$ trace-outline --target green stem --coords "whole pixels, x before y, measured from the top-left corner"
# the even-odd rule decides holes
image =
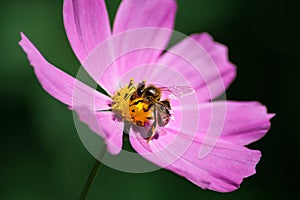
[[[79,200],[84,200],[86,199],[92,184],[98,172],[102,165],[102,163],[98,160],[100,160],[104,157],[106,150],[105,146],[101,151],[99,156],[96,160],[93,166],[82,190],[80,195]]]

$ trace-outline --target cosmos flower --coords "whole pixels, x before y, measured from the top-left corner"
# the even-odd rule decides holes
[[[55,98],[77,112],[81,121],[85,122],[94,132],[104,138],[108,151],[112,154],[119,154],[122,149],[122,141],[124,124],[131,125],[129,137],[131,144],[136,151],[147,159],[160,166],[172,171],[184,177],[201,188],[213,190],[220,192],[228,192],[239,188],[243,178],[251,176],[255,173],[255,167],[261,156],[260,151],[249,149],[245,146],[263,137],[270,128],[270,120],[273,115],[267,113],[265,106],[257,102],[210,101],[223,93],[233,80],[236,74],[235,66],[228,60],[227,49],[224,45],[215,42],[208,33],[195,34],[173,46],[168,52],[163,51],[166,47],[171,36],[170,32],[173,28],[177,6],[175,0],[151,0],[146,1],[134,0],[123,0],[118,9],[112,31],[110,25],[104,0],[65,0],[63,9],[65,29],[72,48],[81,64],[88,73],[109,95],[105,95],[60,70],[45,60],[41,54],[22,32],[20,44],[26,53],[37,77],[43,88]],[[121,55],[114,63],[108,63],[113,54]],[[136,50],[122,55],[124,49],[131,49]],[[140,44],[153,48],[138,48]],[[175,93],[182,93],[181,97],[177,98]]]

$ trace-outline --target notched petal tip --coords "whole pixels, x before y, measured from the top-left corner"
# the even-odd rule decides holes
[[[21,38],[19,42],[19,45],[25,36],[23,32],[20,32],[20,36]]]
[[[104,0],[64,0],[63,11],[63,16],[65,29],[70,43],[74,52],[81,63],[83,63],[93,49],[110,36],[111,36],[111,30],[105,2]],[[90,69],[86,69],[90,75],[93,75],[93,71]]]
[[[202,40],[213,41],[213,37],[207,32],[201,32],[203,33],[198,34],[200,33],[194,33],[189,36],[197,41],[200,40]]]
[[[268,116],[270,120],[276,116],[276,113],[267,113]]]
[[[27,41],[28,43],[28,39],[23,32],[20,32],[20,36],[21,38],[19,42],[18,41],[19,47],[20,45],[25,52],[26,52],[26,51],[28,48],[26,46]]]
[[[17,43],[24,49],[29,50],[29,46],[28,48],[29,44],[30,46],[34,46],[33,45],[26,36],[23,32],[20,32],[20,36],[21,38],[19,42]]]
[[[236,70],[237,70],[236,66],[230,61],[229,60],[229,50],[227,45],[215,41],[214,37],[209,34],[210,33],[204,32],[199,34],[196,33],[191,35],[190,37],[200,44],[209,54],[211,56],[213,56],[213,60],[215,57],[219,57],[223,59],[223,62],[226,61]],[[216,64],[218,64],[217,62]]]
[[[22,32],[20,32],[20,34],[21,40],[25,38],[26,38],[25,34]]]
[[[115,34],[123,32],[127,30],[138,28],[151,27],[155,27],[173,29],[174,25],[177,8],[177,4],[175,0],[163,0],[165,1],[157,0],[148,1],[132,0],[123,0],[120,5],[118,9],[114,23],[113,32]]]

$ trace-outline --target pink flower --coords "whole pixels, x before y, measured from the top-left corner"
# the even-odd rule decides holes
[[[130,133],[130,143],[137,152],[147,159],[160,166],[170,170],[184,177],[201,188],[224,192],[228,192],[239,188],[243,178],[251,176],[255,173],[255,167],[261,156],[260,151],[248,149],[244,146],[262,138],[270,128],[270,119],[273,115],[267,113],[265,106],[256,102],[210,101],[223,93],[233,80],[236,74],[235,66],[228,61],[227,50],[225,46],[215,42],[207,33],[195,34],[172,47],[169,52],[162,52],[170,38],[170,29],[173,29],[176,10],[176,2],[172,0],[151,0],[146,1],[134,0],[123,0],[118,10],[112,31],[111,30],[104,0],[65,0],[63,12],[64,16],[64,23],[68,38],[75,54],[90,76],[102,87],[108,92],[110,96],[106,96],[65,73],[47,62],[32,43],[21,33],[20,45],[26,53],[37,77],[43,88],[51,95],[77,112],[81,120],[105,140],[108,151],[112,154],[117,154],[122,150],[123,121],[131,122],[132,126]],[[129,100],[125,101],[122,92],[128,92],[130,98],[135,91],[138,83],[146,79],[146,87],[151,83],[157,86],[170,86],[187,81],[187,86],[194,89],[195,93],[179,99],[172,99],[169,92],[162,92],[161,100],[169,98],[170,104],[170,119],[163,125],[156,127],[155,137],[143,136],[144,131],[148,131],[155,121],[154,103],[147,102],[137,103],[137,105],[152,105],[147,117],[153,117],[146,121],[146,114],[136,114],[134,119],[130,119],[134,114],[127,108]],[[107,63],[113,53],[121,55],[125,44],[125,49],[135,49],[142,44],[154,48],[140,49],[123,55],[113,63]],[[133,90],[129,91],[126,85],[130,83],[130,77],[135,80]],[[141,126],[137,121],[140,116],[145,124]],[[110,109],[114,112],[100,112]],[[121,84],[121,88],[116,89],[117,84]],[[122,98],[118,100],[118,92]],[[108,68],[101,67],[108,64]]]

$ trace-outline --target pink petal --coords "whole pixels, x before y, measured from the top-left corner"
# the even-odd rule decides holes
[[[26,53],[31,65],[33,66],[36,75],[43,88],[51,95],[63,103],[67,105],[72,107],[77,106],[83,106],[88,107],[93,110],[102,110],[107,108],[107,105],[110,100],[108,97],[98,92],[67,74],[52,65],[47,62],[36,48],[27,38],[22,32],[21,37],[20,45]]]
[[[38,51],[35,47],[26,37],[22,32],[21,35],[22,39],[19,43],[26,53],[30,62],[34,69],[34,71],[43,88],[51,95],[63,103],[71,107],[78,113],[80,120],[84,122],[95,132],[100,136],[104,138],[108,147],[108,151],[113,154],[116,154],[120,152],[122,145],[122,131],[116,128],[116,124],[112,119],[113,117],[111,112],[98,112],[96,111],[108,109],[108,105],[111,101],[111,99],[70,76],[47,62]],[[123,125],[118,124],[120,128]]]
[[[220,192],[229,192],[238,189],[243,179],[256,173],[255,167],[260,159],[261,155],[260,151],[250,150],[244,147],[220,141],[216,144],[211,152],[205,158],[201,159],[197,158],[200,145],[206,145],[200,142],[194,141],[188,150],[177,160],[166,168],[186,178],[198,186],[204,189],[208,189]]]
[[[199,129],[200,133],[207,133],[216,127],[212,127],[212,123],[221,125],[222,131],[220,136],[222,140],[230,141],[230,142],[241,145],[246,145],[256,141],[262,138],[267,132],[270,128],[270,119],[275,115],[271,114],[267,114],[267,108],[258,102],[245,102],[223,101],[218,101],[211,103],[203,103],[199,105],[199,110],[201,118],[200,116]],[[223,113],[225,110],[225,116]]]
[[[189,80],[192,86],[196,91],[199,101],[205,101],[210,100],[222,94],[235,78],[236,72],[235,66],[228,60],[228,56],[227,47],[221,44],[214,42],[211,36],[206,33],[192,35],[189,39],[188,37],[173,47],[168,52],[164,54],[159,62],[181,73],[188,80]]]
[[[110,25],[105,3],[105,0],[64,0],[63,12],[65,29],[69,40],[73,50],[81,63],[81,65],[88,55],[94,48],[111,35]],[[94,78],[94,74],[93,69],[87,68],[88,73]]]
[[[122,149],[123,130],[123,126],[124,126],[122,122],[118,122],[113,120],[113,113],[111,112],[94,112],[84,107],[79,107],[74,110],[78,113],[79,118],[82,122],[86,123],[91,130],[96,133],[100,136],[105,139],[105,142],[107,146],[107,150],[112,154],[119,154]]]
[[[128,30],[137,28],[152,27],[164,28],[173,29],[175,18],[176,8],[177,10],[176,2],[173,0],[163,0],[165,1],[157,0],[146,1],[134,0],[123,0],[120,5],[118,10],[116,16],[114,23],[113,32],[115,34]]]
[[[176,2],[172,0],[163,0],[165,1],[157,0],[151,1],[129,0],[123,0],[120,5],[116,15],[113,32],[114,36],[110,40],[107,45],[101,48],[106,50],[97,49],[99,55],[103,55],[100,57],[113,57],[116,59],[109,67],[105,66],[106,70],[103,74],[99,72],[99,76],[102,75],[98,82],[111,94],[114,92],[121,77],[131,70],[139,66],[156,62],[159,56],[165,48],[173,31],[168,29],[173,29],[176,10]],[[130,77],[134,79],[139,77]]]
[[[173,30],[153,28],[144,28],[142,29],[137,29],[131,30],[112,36],[100,45],[89,57],[84,63],[84,66],[88,68],[94,69],[95,80],[111,94],[113,94],[118,87],[121,79],[131,71],[146,65],[149,65],[157,61],[162,51],[165,47]],[[130,79],[126,79],[126,84],[128,84]],[[135,80],[140,77],[132,76]],[[152,74],[150,70],[147,74]]]
[[[267,113],[266,108],[257,102],[249,102],[245,103],[237,102],[221,102],[205,103],[199,105],[199,110],[200,116],[194,115],[197,110],[197,106],[181,106],[181,110],[175,107],[174,114],[176,120],[167,125],[163,130],[159,132],[157,139],[153,139],[148,144],[143,137],[140,130],[133,130],[130,136],[130,141],[134,149],[145,158],[162,167],[170,170],[186,178],[201,188],[213,190],[220,192],[229,192],[238,188],[244,178],[251,176],[255,173],[255,167],[259,160],[261,155],[259,151],[251,150],[243,146],[259,139],[264,136],[270,127],[270,119],[273,115]],[[198,130],[194,125],[197,124],[197,117],[199,117]],[[221,135],[216,134],[221,129]],[[189,112],[189,117],[184,116]]]
[[[184,135],[187,133],[177,133],[182,134],[176,142],[167,145],[165,149],[163,149],[166,141],[174,141],[174,132],[169,130],[165,135],[161,136],[156,140],[152,140],[148,145],[145,140],[134,135],[130,135],[130,141],[133,147],[141,156],[162,167],[170,170],[182,176],[203,189],[208,189],[220,192],[229,192],[238,188],[243,179],[254,174],[255,172],[255,167],[259,160],[261,155],[259,151],[250,150],[242,146],[236,145],[236,144],[220,140],[213,146],[209,143],[203,143],[203,140],[188,138]],[[199,158],[199,149],[203,146],[208,146],[212,149],[209,154],[203,158]],[[184,147],[178,142],[183,140],[190,141],[190,145]],[[189,144],[185,142],[184,144]]]

